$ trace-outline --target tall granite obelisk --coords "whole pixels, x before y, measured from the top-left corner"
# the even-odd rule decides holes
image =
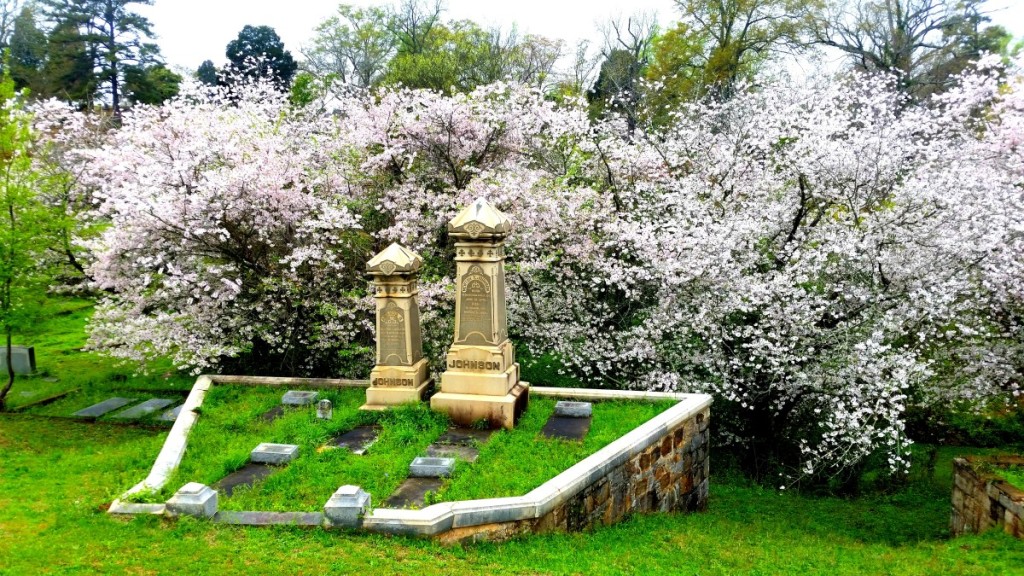
[[[373,278],[374,294],[376,302],[376,364],[371,373],[371,385],[367,391],[367,402],[361,409],[378,410],[404,403],[421,401],[431,381],[428,374],[428,361],[423,356],[418,304],[416,300],[418,272],[423,263],[420,256],[394,242],[367,263],[367,273]]]
[[[511,231],[511,225],[507,217],[484,199],[478,199],[448,223],[448,234],[454,239],[457,265],[455,327],[454,341],[446,357],[446,370],[441,377],[440,392],[431,399],[432,409],[447,413],[456,424],[469,425],[485,420],[492,427],[511,428],[528,403],[529,384],[519,381],[519,365],[515,362],[513,345],[508,337],[505,294],[504,240]]]

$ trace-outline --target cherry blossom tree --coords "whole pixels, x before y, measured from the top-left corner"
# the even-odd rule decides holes
[[[621,117],[590,124],[584,102],[551,103],[529,88],[498,83],[450,97],[427,91],[392,89],[335,100],[333,114],[320,114],[326,105],[294,108],[275,90],[257,83],[230,99],[216,89],[194,89],[161,108],[137,107],[105,144],[77,151],[85,175],[80,180],[109,226],[93,245],[95,283],[108,292],[91,322],[91,345],[121,358],[143,361],[170,354],[180,366],[196,370],[244,368],[274,374],[366,375],[371,365],[372,309],[362,271],[368,257],[394,240],[425,256],[420,295],[427,356],[439,361],[451,338],[454,276],[445,224],[461,207],[484,195],[511,216],[516,228],[508,244],[510,332],[533,357],[555,358],[562,368],[589,386],[713,392],[725,417],[718,434],[760,458],[788,466],[793,474],[838,474],[880,453],[895,471],[907,466],[906,412],[915,407],[942,405],[968,409],[1020,395],[1024,353],[1024,198],[1024,80],[984,62],[950,91],[926,104],[908,103],[892,78],[851,76],[802,87],[772,83],[723,102],[693,103],[677,109],[671,128],[627,138]]]

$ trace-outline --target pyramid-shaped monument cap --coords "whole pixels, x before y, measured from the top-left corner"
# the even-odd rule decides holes
[[[372,275],[378,275],[389,276],[395,274],[409,274],[418,271],[422,264],[422,259],[419,255],[397,243],[392,244],[368,261],[366,266],[367,272]]]
[[[502,238],[508,235],[512,229],[510,222],[506,215],[497,209],[484,198],[480,198],[464,209],[448,223],[448,233],[457,239]]]

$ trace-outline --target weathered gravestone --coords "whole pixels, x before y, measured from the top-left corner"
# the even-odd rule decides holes
[[[333,406],[331,401],[327,399],[323,399],[318,402],[317,407],[317,418],[322,419],[329,420],[333,418]]]
[[[36,373],[36,361],[34,351],[34,347],[28,346],[12,346],[11,351],[11,365],[13,366],[15,374],[24,375],[31,375]],[[7,355],[5,346],[0,346],[0,373],[7,373]]]
[[[367,401],[362,410],[378,410],[399,404],[421,401],[432,380],[428,373],[428,361],[423,356],[418,304],[416,300],[417,288],[417,275],[422,263],[420,256],[394,242],[367,263],[367,273],[372,277],[376,306],[376,363],[371,373],[371,385],[367,391]]]
[[[528,384],[519,380],[519,365],[515,362],[513,345],[508,339],[504,265],[505,255],[504,240],[512,229],[508,218],[484,199],[478,199],[448,223],[449,236],[456,240],[455,248],[457,266],[455,336],[446,358],[446,369],[441,378],[440,392],[432,397],[431,405],[434,410],[447,413],[455,423],[467,426],[485,420],[490,426],[511,429],[528,402]]]

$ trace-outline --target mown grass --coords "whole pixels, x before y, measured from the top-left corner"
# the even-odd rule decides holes
[[[335,407],[333,420],[316,419],[314,407],[293,408],[272,422],[264,422],[260,416],[281,403],[282,388],[217,385],[211,390],[201,410],[181,465],[161,492],[142,496],[141,501],[165,501],[180,486],[193,480],[210,486],[247,463],[251,450],[263,441],[299,445],[299,457],[250,488],[239,488],[232,496],[221,499],[221,510],[318,511],[339,485],[354,484],[369,492],[378,505],[395,491],[408,474],[408,465],[450,426],[446,417],[431,411],[425,404],[408,406],[382,413],[358,411],[365,398],[364,389],[322,391],[320,397],[330,399]],[[474,463],[459,462],[453,475],[430,501],[443,501],[523,495],[666,409],[673,403],[613,402],[595,403],[591,432],[582,443],[541,437],[540,430],[554,410],[554,399],[535,397],[521,422],[513,431],[496,431],[489,441],[480,445],[480,458]],[[356,426],[378,423],[381,435],[365,455],[355,455],[345,449],[323,449],[329,439]]]
[[[8,408],[16,409],[65,391],[78,389],[88,396],[68,397],[49,406],[31,409],[42,414],[65,415],[90,404],[84,403],[95,398],[97,402],[113,395],[108,393],[169,389],[187,391],[195,378],[175,371],[168,361],[150,366],[146,374],[136,374],[135,366],[121,365],[94,352],[82,350],[86,344],[85,324],[93,309],[93,302],[87,299],[54,297],[46,299],[39,321],[14,337],[14,344],[35,347],[38,374],[32,377],[18,376],[8,398]],[[154,395],[137,395],[141,400]]]
[[[537,535],[506,543],[445,547],[430,541],[314,529],[234,527],[187,519],[173,520],[152,517],[118,518],[104,514],[105,507],[123,490],[147,474],[167,432],[102,422],[91,424],[26,414],[0,414],[0,575],[71,574],[421,574],[765,574],[1024,575],[1024,543],[999,533],[948,539],[951,462],[955,455],[999,451],[940,447],[934,475],[919,470],[898,490],[853,498],[818,497],[763,488],[724,468],[721,452],[713,448],[710,505],[705,514],[649,514],[588,533]],[[187,389],[194,379],[182,375],[139,377],[97,355],[78,351],[84,343],[81,327],[91,308],[87,301],[54,299],[53,306],[64,313],[51,316],[19,341],[36,345],[41,370],[60,379],[58,383],[19,379],[15,391],[81,389],[86,393],[170,387]],[[240,394],[235,423],[241,432],[270,401],[278,402],[280,390],[265,396],[247,387],[215,387],[214,394]],[[512,457],[494,467],[514,479],[522,469],[545,466],[550,453],[534,439],[514,446]],[[394,436],[393,443],[415,453],[435,430],[412,428]],[[467,468],[454,480],[445,495],[467,497],[473,491],[475,468]],[[271,435],[298,432],[307,417],[295,412],[262,431]],[[224,440],[230,459],[256,445],[242,433]],[[536,427],[548,401],[536,398],[523,426]],[[328,475],[335,470],[296,462],[294,472],[307,476]],[[349,407],[362,398],[352,390],[333,397],[337,407]],[[308,502],[323,503],[323,493],[295,484]],[[494,447],[508,439],[494,436],[482,450],[481,462]],[[335,423],[316,426],[349,426],[338,408]],[[52,407],[58,412],[85,405],[68,399],[68,405]],[[323,482],[334,487],[345,481],[339,475]],[[212,405],[199,422],[213,421]],[[601,408],[595,405],[595,435]],[[325,458],[346,458],[343,450]],[[196,474],[208,466],[196,461]],[[491,487],[503,488],[499,477]],[[332,433],[323,427],[315,435]]]
[[[766,574],[1024,574],[1024,544],[999,533],[948,540],[947,535],[951,458],[962,451],[942,448],[936,476],[918,480],[899,493],[849,499],[817,498],[765,489],[716,468],[715,452],[709,510],[703,514],[650,514],[588,533],[533,536],[508,543],[449,547],[417,539],[287,528],[241,528],[184,519],[176,521],[146,517],[123,519],[102,512],[117,490],[145,475],[164,433],[105,424],[88,424],[8,414],[0,418],[0,574],[72,573],[77,574],[143,573],[148,574],[320,574],[330,572],[344,574]]]

